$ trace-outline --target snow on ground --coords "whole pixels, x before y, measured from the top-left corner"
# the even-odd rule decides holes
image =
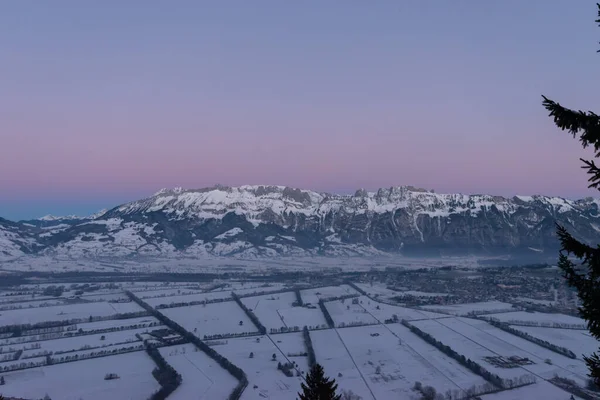
[[[438,371],[463,390],[466,390],[473,386],[479,386],[487,383],[483,378],[475,374],[450,357],[440,351],[419,337],[402,324],[388,324],[387,327],[401,340],[403,345],[407,346],[426,360],[431,364],[431,368]]]
[[[219,292],[199,293],[193,294],[151,298],[143,299],[146,303],[154,307],[161,305],[166,305],[180,303],[200,302],[221,299],[232,299],[231,295],[231,291],[221,291]]]
[[[177,288],[169,288],[153,290],[147,290],[133,292],[141,299],[160,298],[167,298],[173,296],[195,294],[202,293],[201,290],[188,289],[183,287]]]
[[[117,314],[130,313],[144,311],[144,309],[136,303],[132,301],[128,301],[130,302],[108,303],[114,310]]]
[[[27,350],[23,352],[23,357],[39,354],[41,352],[46,351],[55,352],[60,351],[79,350],[87,346],[96,347],[107,346],[120,343],[129,342],[135,342],[139,341],[134,334],[139,333],[143,333],[166,327],[158,326],[152,327],[112,332],[100,334],[75,336],[74,337],[40,341],[35,342],[41,346],[39,349]],[[18,345],[11,345],[11,347],[18,348],[30,348],[33,343],[25,343]],[[70,355],[68,353],[64,355]]]
[[[425,386],[429,385],[434,387],[439,392],[444,393],[448,390],[459,390],[461,389],[438,370],[433,368],[430,362],[405,344],[401,344],[399,339],[384,326],[357,327],[337,330],[349,351],[354,362],[377,399],[410,398],[416,394],[411,390],[417,380]]]
[[[529,385],[519,388],[486,395],[480,396],[482,400],[514,400],[533,399],[556,400],[567,400],[571,398],[570,394],[548,382],[544,381],[540,381],[532,385]],[[573,398],[579,400],[578,396]]]
[[[336,330],[327,330],[311,331],[310,334],[318,363],[322,365],[327,375],[335,379],[339,386],[340,390],[350,390],[363,398],[363,400],[370,400],[374,399],[368,387],[339,336]]]
[[[93,294],[85,295],[80,296],[81,300],[92,301],[96,302],[97,301],[120,301],[129,300],[128,296],[124,293],[119,291],[118,293]],[[71,293],[73,292],[69,292],[69,294]]]
[[[276,345],[280,350],[291,362],[295,362],[297,364],[297,368],[305,372],[309,372],[308,360],[308,356],[297,356],[307,352],[302,332],[295,332],[293,333],[271,335],[271,339],[276,343]]]
[[[62,305],[66,303],[65,299],[58,298],[58,299],[39,300],[29,301],[25,301],[14,303],[4,303],[0,304],[0,311],[5,311],[10,310],[30,308],[34,308],[51,306]]]
[[[354,299],[337,300],[325,303],[325,305],[337,327],[354,324],[373,324],[378,322],[375,318],[364,309],[361,303],[366,304],[369,302],[375,303],[367,297],[362,296],[358,298],[358,304],[353,303]]]
[[[484,357],[493,357],[498,355],[505,356],[515,356],[528,357],[524,352],[515,348],[508,343],[503,342],[490,335],[475,338],[478,333],[476,329],[468,325],[462,332],[458,332],[442,323],[442,322],[452,318],[447,318],[443,319],[414,321],[410,323],[424,331],[451,348],[458,353],[478,363],[483,366],[488,370],[504,379],[512,379],[518,377],[529,375],[528,371],[521,368],[502,368],[496,367],[485,360]],[[466,330],[471,330],[467,336],[463,332]],[[487,347],[493,347],[493,350]]]
[[[6,383],[2,388],[2,394],[6,396],[13,396],[21,398],[42,399],[47,393],[52,399],[69,400],[96,400],[115,399],[144,400],[161,387],[152,375],[152,370],[156,367],[154,363],[144,351],[127,354],[103,357],[93,359],[10,372],[3,374]],[[120,379],[104,380],[104,376],[110,372],[119,375]]]
[[[488,301],[490,302],[469,303],[446,305],[429,305],[423,306],[420,308],[436,312],[452,314],[452,315],[465,316],[471,313],[482,314],[513,310],[513,304],[496,301]]]
[[[236,302],[223,302],[204,305],[200,305],[185,307],[181,307],[159,310],[162,313],[202,339],[204,335],[227,334],[250,332],[257,332],[257,329]],[[242,325],[238,324],[242,321]]]
[[[280,313],[280,310],[288,310],[292,308],[292,304],[296,298],[294,292],[285,292],[274,294],[243,298],[241,299],[244,305],[251,309],[258,318],[261,323],[268,329],[278,329],[282,327],[293,326],[297,326],[297,321],[293,320],[286,321],[285,316]]]
[[[169,396],[169,400],[187,400],[194,399],[201,400],[224,399],[231,393],[238,383],[237,379],[235,378],[208,356],[191,344],[180,345],[160,348],[159,351],[170,365],[182,376],[182,384]]]
[[[303,377],[288,377],[277,369],[278,362],[287,362],[286,357],[267,336],[257,336],[244,338],[228,339],[226,345],[214,346],[215,350],[230,360],[246,372],[249,382],[248,386],[242,395],[242,399],[262,400],[267,399],[288,400],[295,400],[301,388],[300,383]],[[282,335],[272,335],[273,340]],[[250,352],[254,354],[250,359]],[[273,353],[277,360],[273,360]]]
[[[104,329],[123,326],[130,326],[138,324],[144,324],[157,323],[158,321],[157,319],[151,316],[144,317],[125,319],[106,320],[104,321],[90,322],[75,324],[76,331],[80,329],[86,332],[99,329]]]
[[[114,315],[122,311],[116,311],[117,308],[113,307],[116,303],[98,302],[86,303],[36,308],[5,311],[0,313],[0,319],[3,325],[18,324],[32,324],[47,321],[55,321],[75,319],[86,319],[92,316],[107,316]],[[124,306],[121,308],[126,309],[129,307],[134,308],[134,306]]]
[[[551,325],[556,323],[572,325],[580,325],[584,328],[586,324],[584,320],[580,318],[566,315],[563,314],[530,312],[522,311],[515,311],[517,312],[501,313],[490,315],[493,318],[503,322],[513,323],[517,324],[522,323],[534,323]]]
[[[555,304],[556,302],[551,300],[547,300],[535,299],[524,297],[515,297],[514,300],[516,301],[534,304],[537,304],[551,306]]]
[[[598,341],[592,337],[588,331],[584,330],[565,329],[540,327],[516,326],[512,326],[512,328],[530,334],[530,335],[558,346],[564,347],[574,352],[579,359],[582,354],[588,355],[598,350]]]
[[[401,297],[409,295],[419,297],[441,297],[452,296],[447,293],[439,293],[416,291],[404,291],[396,290],[388,288],[386,284],[379,282],[377,282],[372,284],[368,283],[355,283],[358,287],[365,291],[370,297],[384,301],[389,301],[395,297]]]
[[[303,303],[308,304],[317,305],[319,299],[324,299],[343,296],[351,294],[359,294],[355,289],[349,286],[344,284],[339,286],[331,286],[316,288],[301,290],[301,296],[303,300]]]
[[[242,298],[242,302],[257,315],[258,319],[267,329],[287,327],[298,327],[300,330],[304,326],[314,327],[327,325],[320,308],[295,307],[291,305],[297,300],[294,292],[286,292],[274,294]]]
[[[497,338],[501,341],[525,352],[525,356],[535,361],[536,364],[523,367],[523,368],[547,379],[551,378],[556,374],[562,377],[568,378],[580,382],[580,384],[585,385],[587,379],[586,375],[588,371],[582,359],[572,359],[535,344],[529,341],[501,330],[481,320],[465,318],[458,318],[457,321],[467,324],[479,330],[478,335],[480,335],[484,332]],[[461,326],[456,322],[451,322],[449,318],[448,320],[441,320],[439,322],[452,323],[457,327]],[[550,360],[552,364],[548,365],[545,360]]]
[[[432,321],[444,326],[449,331],[439,332],[439,340],[462,354],[460,350],[449,343],[444,342],[454,336],[458,336],[469,341],[461,348],[469,353],[468,346],[474,349],[478,346],[495,355],[527,357],[535,363],[531,365],[527,365],[517,368],[508,369],[495,367],[487,362],[481,355],[471,357],[465,353],[465,356],[478,362],[492,372],[496,371],[499,376],[509,378],[513,372],[525,371],[545,379],[550,379],[556,375],[575,380],[585,385],[587,370],[582,360],[574,360],[537,345],[531,342],[501,330],[481,320],[465,318],[446,318]],[[415,325],[419,326],[420,323],[430,321],[415,321]],[[551,360],[549,365],[545,360]],[[446,332],[450,333],[446,337]]]
[[[441,314],[423,310],[391,305],[370,300],[364,300],[364,297],[361,306],[365,309],[382,323],[387,319],[392,319],[395,314],[399,320],[405,319],[409,321],[422,319],[439,318],[445,318],[450,316],[445,314]]]

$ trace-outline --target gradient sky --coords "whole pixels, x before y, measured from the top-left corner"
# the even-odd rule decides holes
[[[600,30],[595,23],[595,1],[579,0],[456,0],[232,1],[47,1],[21,0],[0,2],[0,216],[13,219],[70,213],[84,214],[146,196],[163,187],[201,187],[216,184],[277,184],[336,192],[411,184],[444,192],[512,194],[543,194],[579,197],[597,194],[586,189],[586,176],[577,159],[585,154],[577,141],[555,128],[541,105],[541,93],[572,107],[599,111]]]

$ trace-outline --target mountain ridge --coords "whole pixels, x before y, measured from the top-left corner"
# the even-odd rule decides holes
[[[146,198],[119,205],[92,219],[71,224],[26,235],[29,241],[34,240],[28,252],[46,254],[62,254],[77,257],[110,255],[129,256],[144,254],[184,254],[251,257],[291,255],[448,254],[508,254],[516,252],[554,252],[559,248],[554,231],[555,222],[561,223],[583,240],[591,243],[598,239],[600,231],[599,199],[590,198],[575,200],[540,195],[507,197],[488,195],[442,194],[410,186],[383,188],[373,192],[360,189],[353,195],[341,195],[273,185],[250,185],[235,187],[217,185],[199,189],[163,189]]]

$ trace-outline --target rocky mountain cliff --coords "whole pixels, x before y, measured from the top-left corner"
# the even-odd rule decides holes
[[[80,221],[54,230],[42,225],[7,223],[6,230],[1,224],[0,249],[11,248],[25,253],[62,254],[73,256],[124,256],[140,254],[166,254],[183,252],[189,254],[250,257],[284,255],[360,255],[390,253],[413,255],[439,255],[556,253],[558,246],[555,231],[555,222],[563,224],[580,239],[593,243],[600,242],[600,200],[589,198],[575,201],[547,196],[518,196],[511,198],[483,195],[439,194],[412,187],[394,187],[371,192],[360,190],[353,195],[336,195],[278,186],[256,186],[226,187],[218,186],[196,190],[162,190],[150,197],[116,207],[92,219]]]

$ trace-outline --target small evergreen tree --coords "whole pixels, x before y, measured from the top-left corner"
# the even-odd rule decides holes
[[[579,241],[570,234],[565,227],[557,225],[557,232],[561,245],[558,265],[562,270],[569,285],[576,288],[581,304],[579,310],[582,317],[586,320],[588,328],[593,337],[600,341],[600,245],[593,247]],[[562,130],[566,130],[574,137],[578,136],[583,148],[593,147],[595,152],[595,158],[600,157],[600,116],[593,112],[576,111],[564,107],[542,95],[544,107],[550,112],[549,116],[553,117],[555,125]],[[581,159],[584,168],[590,176],[588,180],[590,188],[600,189],[600,168],[591,160]],[[596,385],[600,385],[600,358],[596,352],[589,356],[583,356],[590,371],[590,376]],[[577,265],[568,257],[572,255],[581,262]],[[599,19],[595,21],[600,24],[600,4],[597,4]]]
[[[325,377],[323,367],[318,363],[313,365],[309,373],[306,377],[306,383],[301,384],[302,391],[299,395],[300,400],[341,400],[341,395],[335,394],[338,386],[335,381],[336,380]]]

